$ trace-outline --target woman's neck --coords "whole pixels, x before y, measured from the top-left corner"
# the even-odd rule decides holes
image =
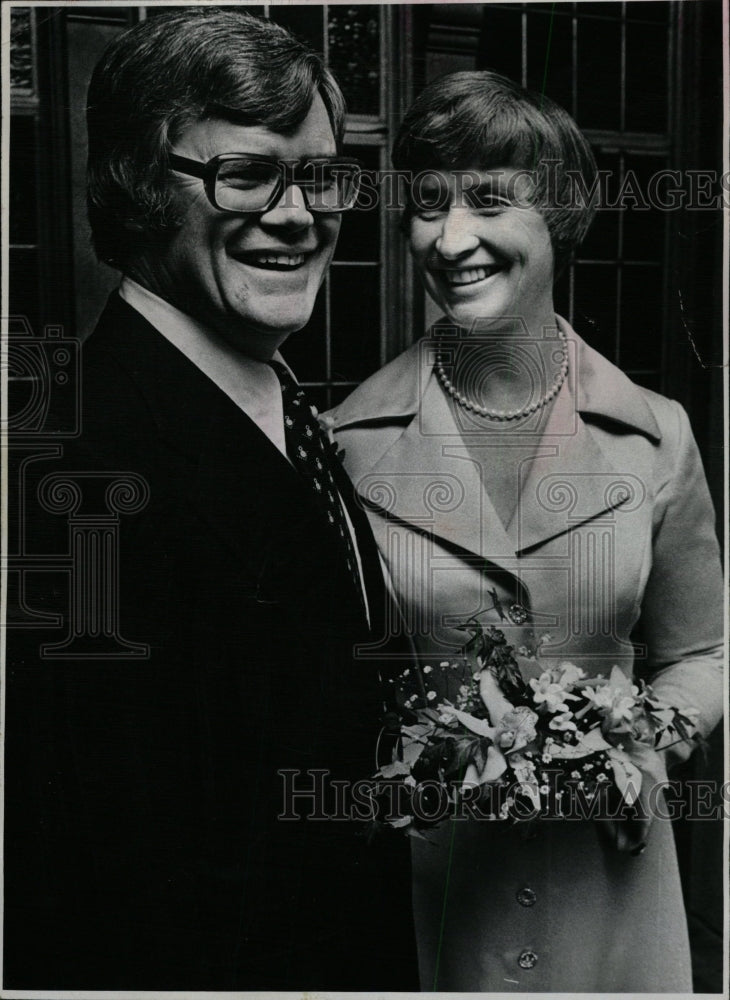
[[[546,405],[546,397],[558,386],[567,369],[567,343],[552,313],[551,320],[540,325],[515,323],[508,329],[502,324],[485,324],[444,339],[439,354],[441,369],[445,375],[439,375],[451,395],[458,399],[459,395],[469,402],[490,411],[512,412],[526,410],[535,405]]]

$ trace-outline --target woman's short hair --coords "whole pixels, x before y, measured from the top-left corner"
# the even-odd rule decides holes
[[[166,12],[143,21],[117,38],[107,49],[93,72],[88,94],[87,119],[89,141],[87,198],[93,242],[99,260],[120,268],[145,249],[161,244],[180,223],[168,177],[168,153],[183,131],[203,116],[228,117],[238,125],[263,125],[282,133],[292,130],[304,120],[317,93],[322,97],[336,141],[340,143],[344,132],[345,106],[341,90],[317,54],[276,23],[232,9],[190,7]],[[219,106],[234,110],[235,114],[224,116]]]
[[[571,117],[548,97],[526,90],[509,79],[492,71],[463,71],[446,75],[428,85],[417,98],[406,114],[396,139],[393,151],[393,163],[397,170],[413,175],[429,169],[472,170],[518,169],[528,171],[535,183],[531,202],[543,215],[550,234],[558,272],[572,251],[583,240],[597,208],[589,193],[595,190],[596,164],[588,143]]]

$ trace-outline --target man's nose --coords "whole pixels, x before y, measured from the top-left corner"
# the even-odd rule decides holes
[[[283,227],[290,229],[302,229],[314,225],[314,218],[307,205],[304,193],[300,187],[293,183],[286,186],[279,200],[268,210],[262,215],[261,220],[264,224]]]
[[[468,209],[452,206],[447,212],[442,225],[442,230],[435,243],[436,250],[444,259],[453,260],[473,251],[479,244],[479,239],[472,229],[473,215]]]

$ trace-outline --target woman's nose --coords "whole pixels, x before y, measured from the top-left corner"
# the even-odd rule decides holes
[[[443,257],[449,260],[456,259],[476,249],[479,244],[479,238],[473,231],[471,223],[474,218],[467,208],[451,207],[445,217],[441,232],[435,243],[436,250]]]
[[[279,200],[261,216],[262,224],[276,226],[282,226],[288,229],[301,229],[314,225],[314,218],[309,209],[302,189],[295,184],[290,184],[285,187]]]

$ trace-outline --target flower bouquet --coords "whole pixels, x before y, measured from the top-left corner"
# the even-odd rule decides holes
[[[546,817],[615,817],[636,802],[642,786],[642,770],[650,771],[655,752],[677,741],[694,742],[695,713],[664,704],[644,682],[634,683],[615,665],[607,676],[586,677],[584,670],[565,660],[549,666],[540,662],[540,645],[534,651],[523,647],[516,654],[501,631],[472,619],[460,627],[471,635],[457,658],[405,669],[392,683],[396,683],[403,717],[395,728],[391,759],[379,769],[374,780],[379,822],[413,835],[434,827],[447,818],[473,817],[517,821]]]

